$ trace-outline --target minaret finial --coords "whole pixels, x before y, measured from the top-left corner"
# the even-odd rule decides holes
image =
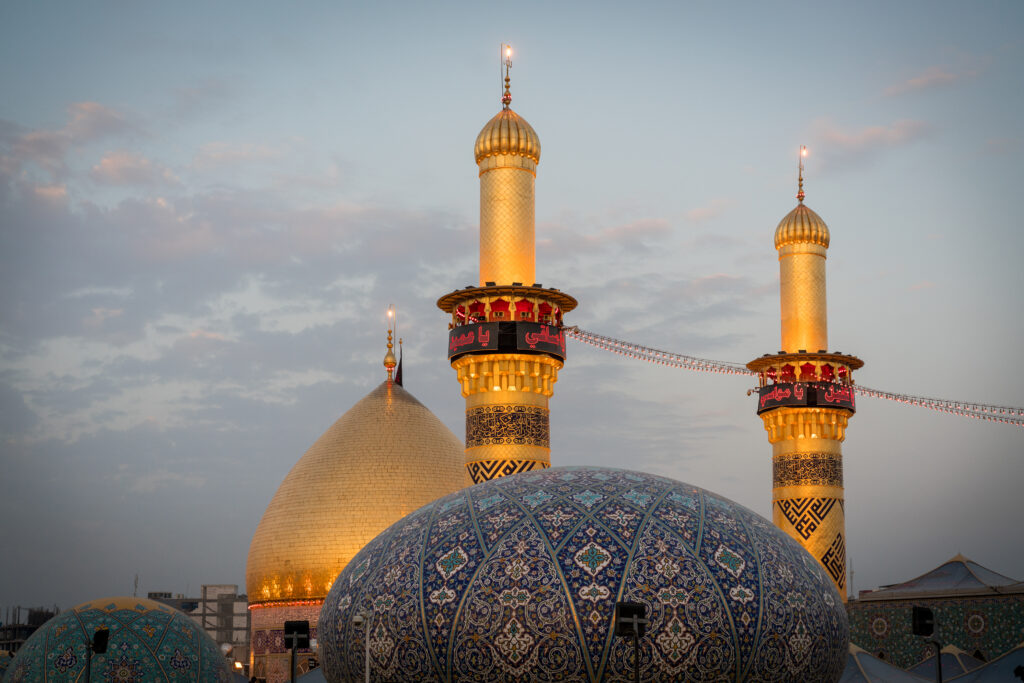
[[[387,351],[383,363],[387,372],[387,379],[390,384],[393,380],[393,371],[397,364],[397,360],[393,351],[393,342],[392,344],[393,333],[391,326],[394,316],[394,307],[390,306],[387,311],[388,320],[387,341]]]
[[[801,144],[799,161],[798,184],[798,193],[796,197],[802,205],[805,195],[803,188],[803,177],[804,165],[803,161],[807,154],[807,147]]]
[[[511,59],[512,49],[510,45],[502,44],[500,53],[504,69],[504,92],[501,100],[503,105],[503,109],[508,109],[511,101],[509,70],[511,66]]]

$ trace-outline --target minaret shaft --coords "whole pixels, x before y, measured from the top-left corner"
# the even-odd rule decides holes
[[[481,168],[480,185],[480,287],[489,281],[499,285],[510,285],[514,282],[529,285],[535,281],[535,169],[536,165],[531,160],[513,156],[509,161],[525,161],[528,165],[521,166]],[[500,162],[492,157],[486,161]]]
[[[825,268],[826,248],[810,242],[784,245],[779,251],[780,276],[781,334],[782,349],[788,353],[795,353],[801,350],[812,352],[828,349],[826,287]]]

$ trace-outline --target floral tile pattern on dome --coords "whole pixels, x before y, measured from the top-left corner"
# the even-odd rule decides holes
[[[17,653],[5,680],[14,683],[26,683],[40,681],[78,681],[86,678],[87,648],[94,632],[102,626],[110,630],[107,653],[92,655],[92,675],[95,680],[140,683],[173,681],[226,682],[229,674],[226,662],[216,643],[186,615],[160,603],[136,598],[116,598],[82,605],[57,615],[37,630]]]
[[[335,582],[320,617],[321,656],[328,681],[361,680],[368,636],[373,680],[546,681],[628,680],[632,677],[633,644],[611,634],[615,601],[628,600],[645,603],[650,624],[642,643],[641,664],[643,680],[837,680],[846,661],[848,633],[844,609],[827,573],[790,537],[745,508],[683,483],[642,473],[598,468],[555,468],[490,481],[445,497],[418,511],[416,524],[397,523],[365,547]],[[367,615],[368,628],[356,629],[351,620],[356,613]]]

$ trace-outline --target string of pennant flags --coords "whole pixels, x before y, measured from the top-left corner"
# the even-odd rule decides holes
[[[670,352],[625,341],[583,330],[575,325],[561,328],[568,337],[597,348],[630,358],[670,367],[703,372],[756,377],[757,373],[742,364],[696,357]],[[929,409],[939,412],[986,421],[1024,427],[1024,408],[924,397],[873,389],[855,383],[852,387],[856,393],[866,397],[877,398]]]

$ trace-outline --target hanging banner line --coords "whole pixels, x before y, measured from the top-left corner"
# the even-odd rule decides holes
[[[664,351],[597,334],[573,326],[561,328],[566,336],[594,347],[636,359],[671,367],[704,372],[756,377],[757,373],[738,363],[707,359]],[[925,408],[948,414],[1011,425],[1024,427],[1024,408],[993,405],[964,401],[957,401],[916,396],[874,389],[857,384],[851,385],[854,392],[867,397],[883,399]]]

